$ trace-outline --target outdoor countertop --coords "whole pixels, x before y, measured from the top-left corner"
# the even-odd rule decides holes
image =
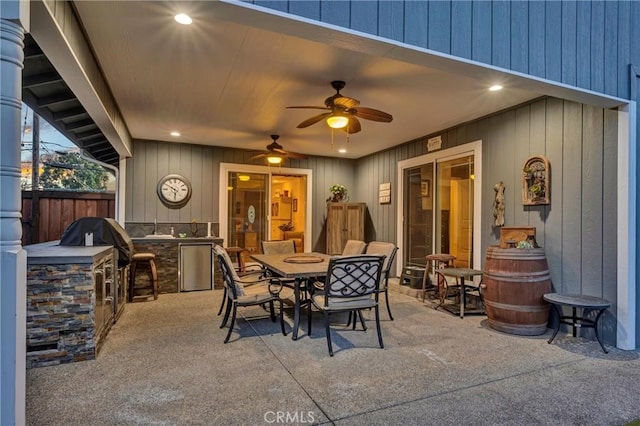
[[[95,246],[60,246],[58,240],[41,243],[22,247],[27,253],[27,264],[57,264],[80,263],[80,264],[91,263],[105,255],[106,251],[110,253],[113,247],[109,245]]]
[[[222,238],[216,237],[187,237],[183,238],[177,237],[172,237],[168,235],[166,236],[142,237],[131,237],[135,244],[144,243],[165,243],[169,242],[182,243],[190,243],[207,242],[222,243]]]

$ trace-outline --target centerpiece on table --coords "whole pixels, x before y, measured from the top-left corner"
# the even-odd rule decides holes
[[[329,189],[330,193],[333,195],[326,200],[328,202],[342,202],[347,200],[347,189],[343,185],[337,184],[333,184]]]

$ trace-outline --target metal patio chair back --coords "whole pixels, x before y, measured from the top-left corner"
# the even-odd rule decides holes
[[[327,343],[330,356],[333,356],[329,315],[336,312],[351,312],[369,308],[373,308],[375,312],[375,318],[380,348],[384,348],[379,320],[378,293],[385,255],[358,255],[332,258],[329,263],[326,279],[323,287],[323,291],[312,294],[308,314],[311,315],[311,304],[324,314]],[[309,322],[309,336],[311,333],[311,327]]]

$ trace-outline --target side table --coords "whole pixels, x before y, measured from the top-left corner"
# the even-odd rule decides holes
[[[426,296],[429,271],[433,271],[437,269],[445,268],[454,266],[453,263],[455,261],[456,257],[450,254],[442,253],[437,254],[431,254],[426,256],[426,261],[424,273],[422,281],[422,290],[423,294],[422,301],[424,302]],[[432,285],[434,291],[438,291],[438,283]],[[428,290],[431,291],[431,288]]]
[[[602,315],[610,306],[610,302],[600,298],[592,296],[571,294],[548,293],[543,296],[543,299],[552,304],[558,314],[559,320],[556,328],[552,336],[548,341],[549,345],[553,341],[557,334],[561,324],[571,325],[573,338],[577,336],[577,328],[593,328],[598,342],[605,353],[609,353],[603,344],[598,333],[598,321]],[[584,310],[596,310],[598,312],[594,320],[584,317]],[[563,316],[562,306],[568,306],[572,308],[572,316]],[[577,315],[578,307],[582,309],[581,317]]]

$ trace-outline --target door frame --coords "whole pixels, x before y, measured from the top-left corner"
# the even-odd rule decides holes
[[[405,169],[412,168],[431,162],[436,163],[453,159],[472,154],[474,158],[474,181],[473,242],[473,263],[477,269],[481,262],[481,241],[482,183],[482,140],[477,140],[472,142],[414,157],[398,162],[397,177],[399,199],[397,205],[397,228],[396,233],[398,250],[395,264],[396,270],[396,276],[399,276],[404,264],[404,199],[405,195],[404,186],[404,175]],[[435,247],[435,231],[432,237],[432,247]],[[435,191],[437,182],[433,181],[432,187]]]
[[[269,186],[268,191],[271,192],[271,177],[275,174],[286,174],[306,176],[307,180],[306,197],[305,222],[305,234],[309,233],[309,238],[304,238],[304,252],[311,252],[312,232],[312,189],[313,185],[312,176],[312,170],[295,168],[263,166],[234,163],[226,163],[220,162],[219,197],[219,237],[224,239],[223,245],[228,246],[228,191],[229,181],[228,183],[229,172],[256,173],[265,174],[269,176]],[[270,204],[264,206],[267,213],[268,222],[270,225],[271,217]],[[270,197],[265,197],[265,203],[270,202]]]

